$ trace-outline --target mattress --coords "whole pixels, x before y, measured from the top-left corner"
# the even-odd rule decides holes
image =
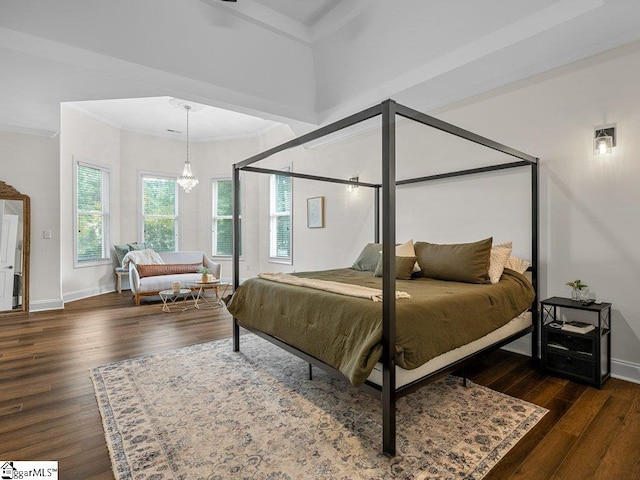
[[[396,388],[407,385],[455,362],[479,351],[527,328],[532,325],[532,316],[531,312],[525,312],[514,318],[508,323],[486,335],[467,344],[444,353],[432,359],[415,369],[407,370],[400,367],[396,367]],[[375,366],[368,378],[369,381],[377,385],[382,386],[382,375],[383,367],[380,361]]]
[[[366,381],[382,353],[382,303],[344,295],[256,278],[247,280],[237,289],[227,307],[241,326],[268,334],[294,347],[340,371],[357,387]],[[513,271],[506,271],[498,284],[474,284],[422,278],[396,281],[396,289],[409,293],[412,297],[396,300],[396,365],[409,370],[417,368],[439,355],[474,341],[507,324],[514,317],[528,308],[534,297],[533,287],[525,277]],[[296,273],[298,277],[332,281],[380,289],[383,280],[372,273],[349,269],[337,269],[328,271]]]

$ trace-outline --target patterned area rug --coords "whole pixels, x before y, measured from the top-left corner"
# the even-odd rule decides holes
[[[315,369],[313,381],[307,380],[307,364],[254,335],[241,337],[241,353],[233,353],[230,339],[173,350],[99,367],[91,371],[103,421],[116,479],[379,479],[482,478],[546,413],[545,409],[468,382],[466,389],[456,377],[447,377],[399,400],[397,419],[397,455],[391,459],[381,453],[381,401]]]

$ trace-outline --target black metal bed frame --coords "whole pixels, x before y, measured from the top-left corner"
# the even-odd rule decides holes
[[[239,241],[240,237],[239,210],[239,189],[240,171],[269,174],[341,184],[363,186],[375,189],[375,241],[379,242],[382,229],[383,288],[382,317],[383,326],[382,343],[383,383],[381,387],[368,381],[360,388],[383,399],[383,450],[386,454],[395,455],[396,445],[396,403],[397,399],[448,373],[462,368],[478,356],[492,349],[499,348],[531,332],[532,360],[538,363],[538,266],[539,256],[538,159],[529,155],[397,103],[389,99],[377,105],[294,139],[233,165],[233,286],[235,291],[239,285]],[[532,308],[532,326],[400,388],[396,388],[395,348],[396,338],[396,279],[392,272],[396,272],[395,257],[396,235],[396,188],[403,185],[527,166],[531,168],[531,265],[532,283],[536,293]],[[380,115],[382,119],[382,184],[377,184],[254,167],[250,166],[279,152],[307,143],[372,118]],[[402,180],[396,180],[396,116],[400,116],[517,158],[518,161]],[[336,369],[279,339],[243,325],[234,317],[233,322],[233,351],[240,351],[240,326],[260,336],[307,361],[311,365],[318,366],[332,375],[344,379],[343,375]]]

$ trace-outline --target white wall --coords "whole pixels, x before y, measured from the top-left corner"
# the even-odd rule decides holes
[[[31,205],[31,243],[30,266],[30,310],[35,311],[45,309],[62,308],[61,290],[59,281],[61,268],[60,258],[59,159],[59,138],[49,138],[38,136],[0,132],[0,179],[30,197]],[[52,239],[43,239],[43,230],[51,230]]]
[[[441,113],[443,118],[541,157],[541,209],[543,274],[540,298],[555,295],[569,296],[566,282],[580,277],[601,300],[613,303],[612,354],[617,361],[613,373],[640,377],[640,308],[635,300],[640,271],[640,254],[636,245],[640,230],[640,195],[637,185],[640,174],[640,99],[636,80],[640,72],[640,55],[637,44],[527,82],[509,89]],[[618,144],[611,156],[597,157],[592,154],[593,128],[609,122],[617,123]]]
[[[198,171],[202,171],[201,180],[204,184],[198,186],[198,195],[202,206],[199,210],[198,218],[201,225],[198,229],[199,243],[203,250],[211,254],[212,250],[211,222],[212,216],[211,189],[211,180],[217,178],[232,178],[232,165],[241,161],[259,152],[260,138],[256,136],[200,144],[196,144],[194,150],[201,166]],[[242,226],[243,250],[241,258],[240,271],[243,278],[256,275],[259,271],[259,229],[257,220],[259,216],[259,177],[254,174],[241,173],[242,217]],[[213,257],[214,260],[222,265],[222,279],[231,280],[232,274],[232,261],[227,257]]]
[[[63,199],[61,204],[62,246],[62,291],[66,301],[111,291],[115,288],[112,264],[77,268],[73,268],[73,207],[72,188],[74,155],[87,161],[111,166],[112,171],[112,231],[111,244],[123,244],[141,241],[139,176],[142,171],[175,177],[181,173],[186,155],[186,143],[182,141],[129,132],[105,124],[64,105],[62,109],[61,178],[60,187]],[[210,255],[212,251],[211,228],[211,181],[215,178],[230,178],[232,164],[259,152],[260,138],[256,136],[199,144],[190,143],[190,158],[194,174],[199,178],[200,183],[189,193],[179,190],[178,249],[183,250],[200,250]],[[243,227],[243,233],[249,238],[258,238],[257,223],[249,220],[257,217],[257,176],[247,176],[243,193],[244,207],[248,220]],[[247,243],[243,257],[243,275],[255,275],[258,271],[258,242]],[[216,258],[222,265],[223,278],[231,278],[231,261],[226,258]]]
[[[640,72],[640,48],[638,44],[505,88],[434,113],[438,117],[541,158],[541,297],[569,294],[565,282],[580,277],[601,300],[613,302],[613,342],[614,374],[640,380],[640,309],[634,300],[640,274],[640,255],[635,245],[640,232],[640,201],[637,184],[640,173],[640,104],[636,80]],[[114,287],[111,267],[74,272],[71,260],[71,155],[79,155],[105,164],[120,156],[119,193],[120,236],[114,231],[114,242],[137,241],[137,171],[143,169],[176,175],[182,169],[185,143],[119,131],[63,110],[63,133],[59,171],[55,140],[2,133],[1,161],[25,161],[28,169],[3,169],[3,179],[33,197],[32,301],[47,301],[57,296],[55,282],[37,280],[36,268],[44,265],[47,279],[59,268],[65,294],[80,292],[83,280],[98,289]],[[266,177],[245,176],[245,190],[243,278],[261,270],[305,270],[351,264],[362,244],[372,237],[372,212],[366,189],[359,189],[356,197],[347,195],[345,187],[294,180],[294,264],[286,267],[268,263],[268,185]],[[514,240],[517,254],[527,256],[527,234],[520,233],[528,226],[527,200],[512,201],[528,180],[508,172],[476,180],[464,179],[442,182],[426,190],[410,188],[398,194],[398,241],[406,237],[437,241],[467,241],[493,235],[497,241]],[[230,164],[291,138],[290,129],[280,127],[259,138],[193,146],[193,166],[202,183],[189,195],[181,194],[180,201],[183,208],[181,248],[210,250],[210,192],[207,179],[230,172]],[[280,155],[271,167],[293,164],[294,170],[346,178],[357,173],[364,182],[379,179],[379,140],[373,131],[340,142]],[[448,143],[433,142],[406,122],[399,129],[399,160],[407,165],[399,169],[399,176],[416,174],[430,159],[447,156],[443,172],[464,164],[462,153],[454,155]],[[610,121],[617,124],[618,144],[612,157],[601,158],[592,156],[593,127]],[[306,198],[324,194],[326,202],[326,229],[315,230],[306,228]],[[54,241],[37,240],[44,228],[54,231]],[[457,213],[448,217],[437,213],[444,202]],[[61,238],[61,264],[55,259],[56,239]],[[73,132],[77,138],[66,143],[66,134]],[[228,262],[223,270],[230,276]]]
[[[258,144],[257,136],[238,139],[199,144],[190,143],[189,152],[193,173],[199,178],[199,183],[189,194],[180,189],[178,198],[180,214],[179,223],[179,250],[201,250],[210,254],[212,249],[211,240],[211,179],[216,178],[230,178],[232,164],[256,153]],[[181,140],[175,140],[122,131],[121,136],[121,156],[122,160],[121,177],[122,192],[121,215],[121,234],[116,243],[130,243],[134,241],[141,241],[141,228],[139,222],[140,206],[141,202],[138,182],[140,172],[147,172],[176,177],[182,172],[186,155],[186,143]],[[248,185],[249,205],[251,205],[251,185]]]
[[[186,155],[186,145],[184,141],[139,134],[125,131],[120,131],[121,142],[120,146],[121,166],[120,180],[122,189],[121,196],[121,235],[114,240],[117,244],[123,244],[142,241],[142,233],[139,218],[141,211],[141,202],[139,180],[141,172],[177,177],[182,171]],[[197,235],[193,234],[198,217],[198,213],[200,208],[199,193],[203,184],[200,161],[195,157],[194,149],[190,147],[190,158],[194,173],[199,177],[200,183],[193,191],[188,194],[181,190],[178,199],[180,213],[178,227],[179,234],[178,245],[179,250],[199,250]]]
[[[599,299],[613,303],[612,338],[613,374],[619,377],[640,380],[640,308],[634,298],[640,278],[640,253],[636,246],[640,231],[640,192],[637,187],[640,176],[640,100],[636,81],[640,73],[640,47],[635,45],[521,83],[437,112],[435,116],[540,158],[541,256],[540,298],[570,295],[566,282],[580,277]],[[427,186],[403,187],[398,190],[398,242],[409,238],[439,242],[465,242],[493,235],[496,243],[513,239],[515,254],[530,259],[529,176],[526,168],[522,173],[515,171],[438,182]],[[398,130],[398,178],[427,174],[486,164],[491,156],[469,151],[469,145],[455,150],[449,141],[435,142],[422,128],[402,121]],[[345,165],[371,154],[373,167],[362,165],[356,171],[364,181],[377,180],[379,166],[375,151],[380,145],[373,131],[363,136],[317,149],[314,155],[331,157],[335,164],[324,172],[347,176],[355,170]],[[618,145],[612,155],[604,158],[592,156],[593,127],[610,122],[617,123]],[[335,212],[328,212],[329,224],[319,250],[342,243],[344,238],[364,238],[368,225],[331,228]],[[303,216],[303,198],[328,190],[296,182],[296,215]],[[294,246],[294,268],[308,261],[298,242]],[[296,241],[308,234],[296,221]],[[342,200],[338,194],[327,203]]]
[[[61,123],[59,175],[60,204],[60,238],[61,286],[65,302],[114,290],[114,280],[113,265],[110,261],[100,265],[74,267],[74,206],[73,167],[74,161],[80,160],[110,168],[111,196],[111,238],[118,238],[120,231],[120,163],[120,132],[117,128],[101,123],[74,109],[61,104]]]

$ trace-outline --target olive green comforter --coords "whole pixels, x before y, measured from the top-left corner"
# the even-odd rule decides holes
[[[365,381],[382,354],[382,303],[308,288],[282,284],[254,277],[244,282],[234,294],[227,308],[241,324],[274,336],[339,370],[357,387]],[[437,356],[481,337],[507,323],[513,318],[529,308],[534,298],[533,288],[525,277],[506,268],[502,278],[498,284],[471,284],[420,278],[409,280],[397,280],[396,289],[410,293],[413,298],[396,300],[397,316],[397,365],[405,369],[414,369]],[[351,269],[339,269],[319,272],[295,273],[300,276],[380,288],[382,279],[372,274]]]

